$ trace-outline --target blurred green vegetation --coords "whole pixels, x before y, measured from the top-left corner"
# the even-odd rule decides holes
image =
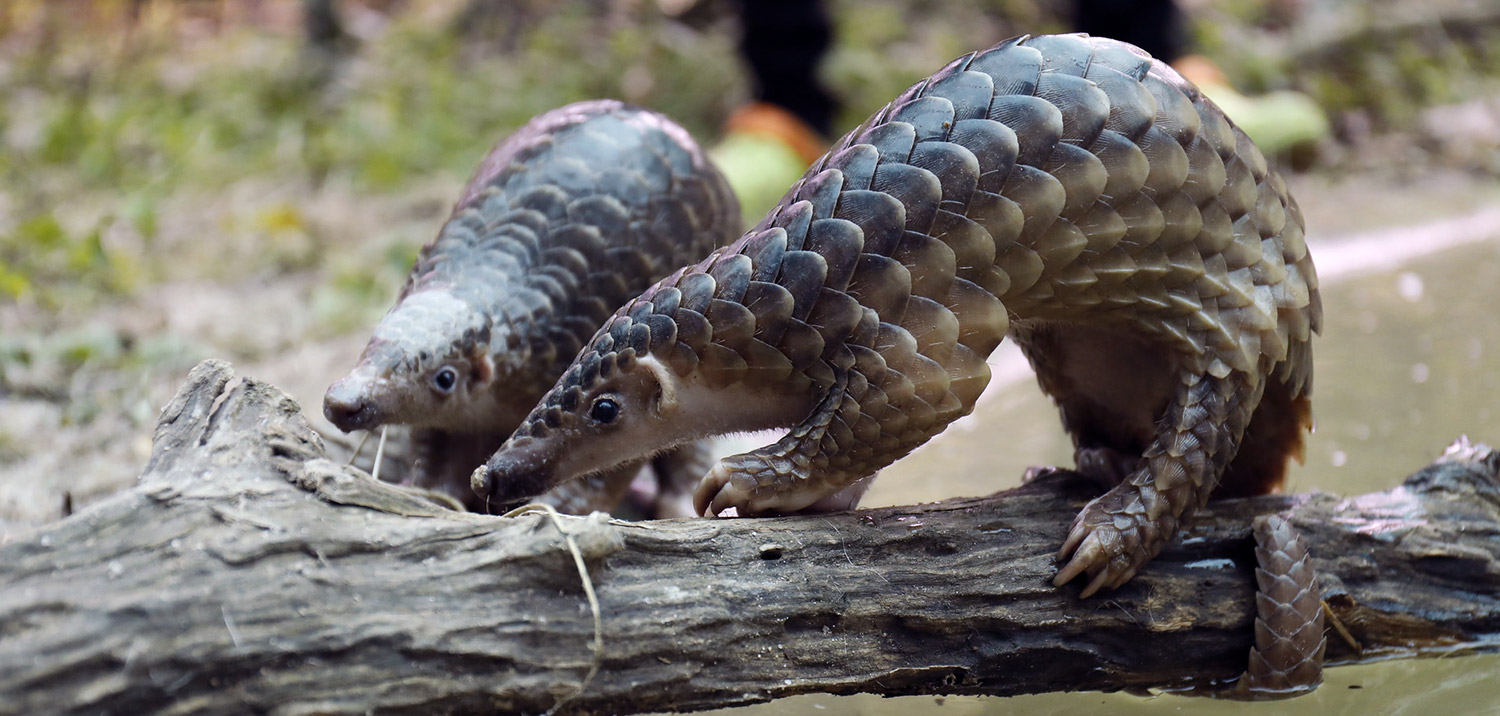
[[[138,281],[139,272],[135,262],[129,256],[113,256],[106,253],[102,244],[99,227],[80,232],[70,232],[61,225],[51,211],[34,214],[13,228],[0,243],[0,297],[15,298],[34,291],[36,286],[47,286],[83,275],[98,283],[101,290],[116,293],[126,292]]]
[[[1332,117],[1355,113],[1377,131],[1407,131],[1415,128],[1423,111],[1434,106],[1496,96],[1500,74],[1500,6],[1451,0],[1346,3],[1317,0],[1306,3],[1300,16],[1289,16],[1286,2],[1229,2],[1204,5],[1193,19],[1194,38],[1199,50],[1217,59],[1243,92],[1257,93],[1290,88],[1307,93]]]
[[[412,10],[390,14],[384,27],[344,54],[312,51],[296,28],[225,22],[206,37],[184,35],[192,17],[175,2],[149,2],[145,16],[128,21],[128,2],[19,0],[10,9],[10,34],[0,39],[0,209],[0,283],[0,299],[22,300],[47,314],[86,309],[159,281],[188,278],[219,280],[310,269],[326,270],[336,296],[320,290],[314,308],[347,330],[349,322],[337,320],[351,304],[389,300],[391,252],[405,260],[434,232],[442,216],[431,212],[426,232],[398,237],[354,236],[313,216],[301,202],[334,185],[358,202],[399,202],[415,181],[466,176],[491,144],[540,111],[581,99],[614,96],[666,112],[708,143],[724,117],[748,95],[725,6],[707,20],[689,24],[667,17],[651,3],[614,3],[602,14],[593,4],[562,3],[525,17],[528,25],[508,50],[493,37],[456,32],[451,19],[461,3],[446,2],[448,14]],[[828,81],[845,99],[846,123],[853,123],[938,63],[1009,33],[986,3],[962,11],[972,22],[941,22],[912,3],[888,1],[844,5],[838,13],[840,40],[826,68]],[[236,187],[256,183],[282,188],[247,200]],[[359,243],[377,241],[373,253]]]
[[[466,176],[491,144],[539,111],[587,97],[616,96],[671,112],[703,135],[730,107],[737,79],[730,36],[665,32],[645,15],[608,26],[604,43],[579,41],[597,35],[602,21],[581,4],[567,4],[542,17],[513,52],[478,52],[445,23],[396,15],[388,28],[347,56],[327,56],[307,48],[298,34],[245,25],[223,27],[210,41],[183,41],[169,18],[128,28],[122,22],[50,38],[13,35],[0,47],[0,141],[6,153],[0,181],[0,262],[0,298],[29,300],[44,310],[88,307],[154,280],[308,270],[324,259],[324,245],[347,238],[305,216],[305,208],[283,199],[260,206],[225,205],[222,196],[248,180],[293,188],[293,198],[335,183],[360,200],[399,196],[415,179]],[[207,240],[239,245],[233,255],[255,259],[224,272],[211,248],[190,246]],[[166,204],[211,214],[190,219],[162,214]],[[207,224],[221,231],[217,236],[182,236]],[[48,12],[41,4],[22,2],[34,16]],[[430,235],[408,237],[413,250]]]
[[[413,175],[439,171],[468,172],[485,147],[541,109],[596,95],[621,96],[702,120],[703,111],[682,112],[686,97],[717,97],[734,74],[732,53],[694,52],[636,24],[625,24],[587,51],[564,38],[581,36],[589,19],[565,3],[558,12],[546,16],[515,53],[465,54],[462,41],[444,25],[400,20],[349,58],[324,57],[306,50],[299,36],[268,33],[249,26],[225,28],[211,43],[185,47],[170,37],[135,36],[129,49],[98,46],[101,38],[65,37],[56,53],[33,52],[12,58],[0,90],[0,106],[25,112],[37,125],[29,137],[7,137],[14,171],[33,166],[65,167],[84,188],[148,188],[165,193],[185,184],[212,189],[248,175],[287,171],[319,180],[332,172],[350,177],[358,188],[379,192],[398,188]],[[660,81],[627,93],[620,78],[638,66]],[[704,66],[705,57],[721,56],[720,67]]]
[[[84,311],[165,280],[221,280],[309,271],[320,274],[313,307],[335,329],[352,330],[372,308],[348,320],[349,308],[387,302],[411,254],[441,223],[441,208],[419,190],[426,182],[452,186],[472,169],[489,145],[539,111],[580,99],[609,95],[662,110],[710,144],[723,118],[748,95],[727,2],[705,0],[681,18],[669,17],[655,2],[523,3],[522,25],[458,27],[465,0],[338,3],[366,14],[356,40],[334,51],[316,51],[302,37],[297,0],[265,0],[255,4],[114,0],[5,0],[0,31],[0,301],[19,301],[43,318]],[[1196,45],[1221,63],[1241,90],[1300,89],[1333,113],[1357,113],[1378,129],[1412,127],[1423,107],[1491,93],[1500,70],[1500,19],[1435,12],[1424,20],[1393,22],[1390,13],[1327,1],[1306,3],[1304,25],[1281,1],[1242,0],[1193,7]],[[913,81],[952,57],[1020,32],[1064,31],[1059,0],[989,0],[967,3],[927,0],[840,0],[832,4],[838,35],[823,72],[843,101],[839,126],[851,126]],[[212,23],[199,16],[204,5],[221,13]],[[1336,19],[1321,33],[1308,24]]]

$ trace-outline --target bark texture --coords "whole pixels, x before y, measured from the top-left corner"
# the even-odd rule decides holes
[[[1188,532],[1121,590],[1082,601],[1076,585],[1053,588],[1054,554],[1089,489],[1068,475],[983,498],[810,517],[620,523],[599,515],[564,520],[589,566],[602,605],[604,657],[599,675],[562,712],[580,714],[683,710],[746,704],[799,693],[998,694],[1202,685],[1243,673],[1253,636],[1253,516],[1281,512],[1304,532],[1332,609],[1364,647],[1360,655],[1330,632],[1327,652],[1332,663],[1480,647],[1500,634],[1500,453],[1461,441],[1437,462],[1388,491],[1351,498],[1312,494],[1220,502],[1199,513]],[[592,662],[593,622],[573,560],[545,514],[508,519],[443,511],[323,458],[323,446],[292,399],[270,385],[238,376],[224,363],[204,362],[161,415],[153,454],[137,487],[56,524],[0,544],[0,713],[537,713],[573,693]]]

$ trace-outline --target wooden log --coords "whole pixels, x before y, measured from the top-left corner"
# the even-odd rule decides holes
[[[623,523],[600,515],[562,520],[579,547],[602,606],[603,668],[563,713],[631,713],[743,705],[800,693],[988,694],[1187,687],[1232,679],[1244,669],[1252,635],[1252,516],[1287,512],[1309,540],[1331,606],[1364,648],[1359,654],[1330,634],[1332,663],[1478,647],[1500,633],[1500,453],[1461,441],[1442,458],[1389,491],[1347,499],[1321,493],[1218,502],[1196,518],[1188,532],[1123,589],[1082,601],[1076,585],[1053,588],[1054,551],[1090,490],[1068,474],[988,497],[820,516]],[[577,570],[554,521],[544,515],[501,518],[438,509],[324,458],[321,443],[288,395],[216,362],[204,362],[162,413],[151,458],[138,486],[60,522],[0,544],[0,713],[538,713],[573,695],[592,662],[593,621]]]

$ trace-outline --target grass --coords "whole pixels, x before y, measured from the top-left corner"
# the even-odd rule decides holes
[[[334,59],[307,50],[295,34],[276,34],[250,27],[229,28],[208,43],[182,43],[165,28],[138,28],[127,51],[120,36],[64,36],[48,51],[13,35],[0,54],[0,124],[6,161],[0,171],[0,216],[0,297],[29,302],[45,312],[84,309],[157,281],[196,276],[223,278],[211,251],[193,248],[207,240],[237,245],[235,274],[282,273],[313,268],[325,260],[328,246],[355,240],[309,216],[299,199],[334,185],[359,202],[399,197],[422,177],[464,177],[492,143],[541,110],[593,96],[614,96],[673,111],[704,135],[736,95],[731,38],[707,34],[665,35],[631,22],[608,31],[608,41],[580,54],[574,41],[599,21],[577,10],[548,15],[515,54],[473,53],[441,23],[401,20],[350,57]],[[259,201],[225,201],[237,189],[257,183],[293,188]],[[716,98],[707,105],[678,98]],[[619,80],[623,73],[636,79],[629,87]]]
[[[461,39],[450,24],[460,0],[417,1],[347,55],[333,58],[306,49],[294,24],[231,22],[206,36],[187,33],[192,17],[176,3],[154,2],[134,27],[126,27],[123,0],[60,4],[57,0],[12,0],[0,28],[0,83],[0,300],[22,304],[29,327],[36,330],[170,280],[231,280],[317,271],[329,329],[352,329],[346,306],[381,303],[412,253],[441,223],[442,206],[492,143],[539,111],[580,99],[609,95],[665,111],[710,143],[721,121],[749,92],[735,53],[733,27],[722,19],[691,27],[660,15],[652,3],[611,4],[602,12],[585,3],[564,3],[536,16],[513,50],[502,53],[483,37]],[[1200,43],[1255,86],[1300,86],[1334,109],[1371,108],[1390,125],[1415,122],[1411,97],[1444,102],[1475,88],[1468,76],[1493,71],[1500,57],[1475,40],[1420,31],[1399,37],[1390,52],[1356,52],[1338,63],[1316,58],[1304,72],[1254,41],[1265,4],[1247,1],[1228,5],[1199,28]],[[913,81],[952,57],[1015,33],[1066,30],[1045,4],[1027,0],[991,0],[959,6],[914,0],[833,3],[838,39],[822,72],[844,101],[839,126],[851,126]],[[295,10],[294,0],[271,0],[269,6]],[[1440,52],[1424,52],[1433,36]],[[15,328],[15,313],[0,326]]]
[[[347,57],[331,58],[306,50],[298,34],[243,25],[224,28],[208,41],[183,39],[171,14],[148,15],[128,33],[123,21],[78,23],[89,31],[50,39],[17,29],[0,44],[0,142],[6,151],[0,179],[0,250],[0,298],[27,304],[34,319],[87,311],[161,281],[272,275],[333,267],[332,281],[360,301],[376,298],[370,282],[386,278],[392,252],[404,259],[436,228],[442,214],[428,212],[426,233],[399,238],[410,250],[393,250],[390,236],[373,237],[378,247],[353,265],[330,256],[370,241],[306,202],[332,189],[361,204],[400,204],[421,181],[465,177],[491,144],[541,110],[597,96],[617,97],[667,112],[700,137],[712,138],[720,122],[748,93],[728,26],[694,29],[659,16],[649,5],[622,19],[597,16],[582,4],[568,4],[539,18],[512,53],[497,52],[458,38],[447,23],[416,12],[401,15]],[[989,25],[958,24],[967,35],[925,23],[922,37],[904,37],[915,11],[890,1],[840,16],[841,44],[828,63],[829,82],[844,94],[851,123],[941,61],[1000,32]],[[19,16],[44,17],[40,0],[21,1]]]

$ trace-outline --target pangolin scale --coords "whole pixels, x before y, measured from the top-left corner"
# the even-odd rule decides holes
[[[699,512],[781,513],[807,509],[900,458],[971,410],[991,375],[985,360],[1007,334],[1021,345],[1075,440],[1078,468],[1114,486],[1082,509],[1063,547],[1059,585],[1086,571],[1092,577],[1083,594],[1126,582],[1218,487],[1243,493],[1264,492],[1279,483],[1288,458],[1300,455],[1312,374],[1310,339],[1321,327],[1321,305],[1298,206],[1252,142],[1186,80],[1134,47],[1111,40],[1074,36],[1021,37],[960,58],[913,86],[836,144],[757,226],[733,243],[657,282],[614,313],[504,446],[472,476],[476,491],[505,503],[707,435],[772,428],[788,429],[777,443],[722,459],[701,481],[695,500]]]
[[[471,469],[499,446],[616,307],[676,267],[732,240],[742,229],[737,202],[724,179],[685,130],[661,115],[612,100],[575,103],[540,115],[490,150],[435,240],[423,248],[395,304],[380,322],[354,370],[327,390],[323,412],[343,431],[395,424],[412,426],[415,460],[409,484],[450,493],[477,509],[482,503],[468,486]],[[637,467],[637,461],[553,495],[558,506],[573,511],[612,507]],[[659,471],[704,469],[696,447],[684,446],[656,463]]]

